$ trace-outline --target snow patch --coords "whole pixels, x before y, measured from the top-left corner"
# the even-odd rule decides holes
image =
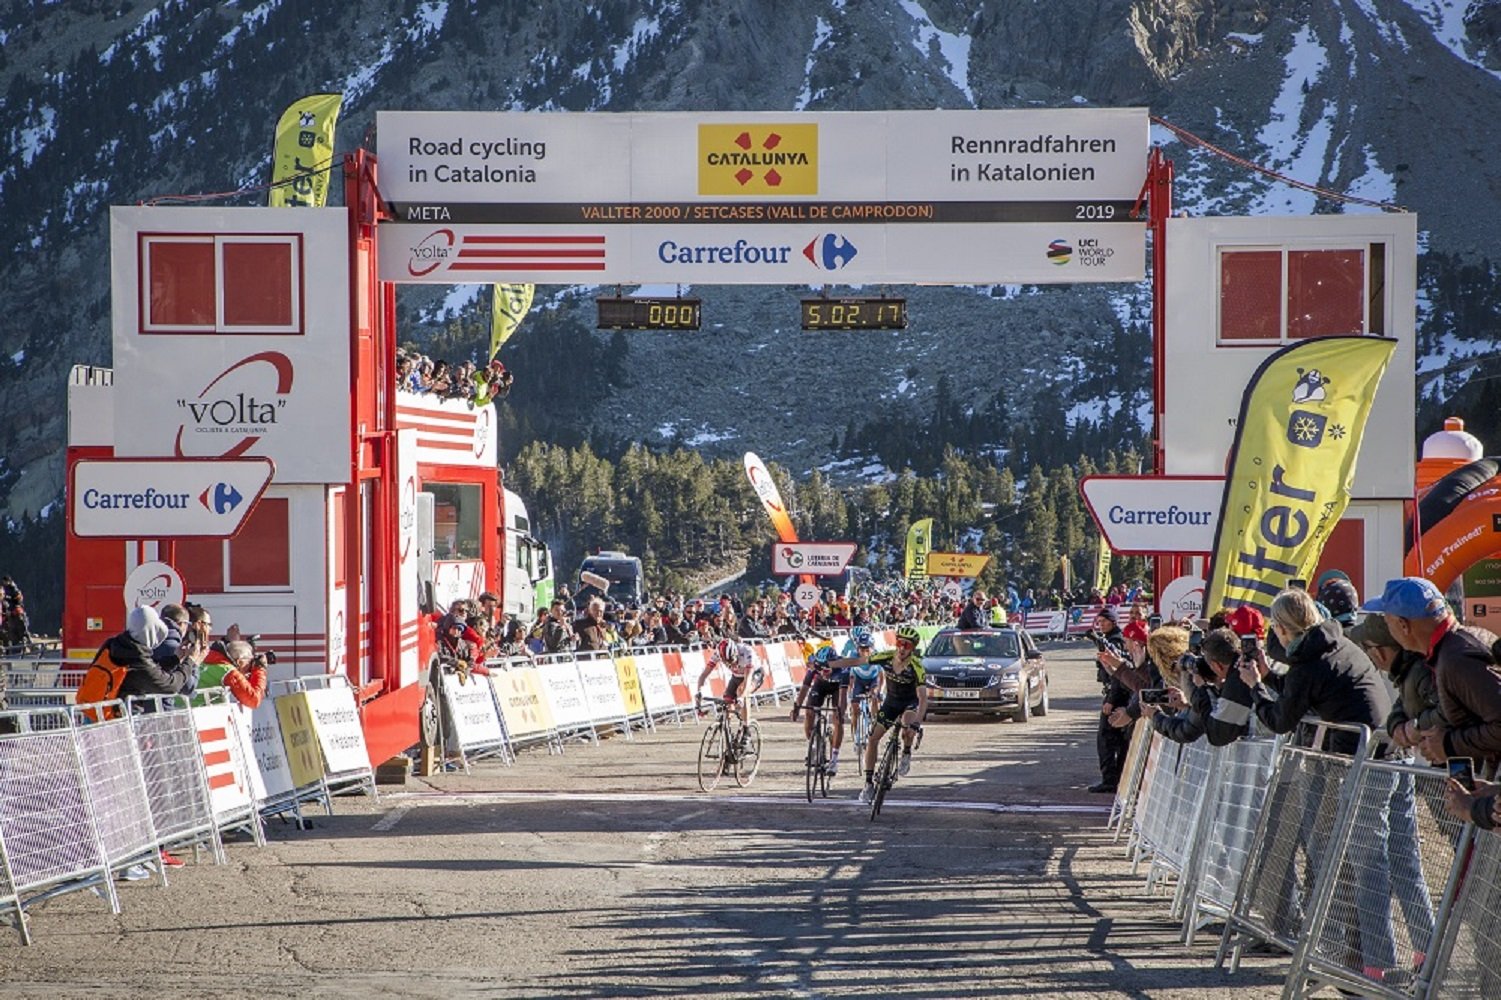
[[[934,25],[921,5],[915,0],[900,0],[900,5],[914,21],[916,28],[915,47],[925,56],[931,55],[935,47],[946,68],[945,72],[949,79],[964,94],[971,107],[976,103],[968,79],[968,69],[971,40],[968,36],[943,32]]]
[[[1430,26],[1436,40],[1447,48],[1460,60],[1501,79],[1501,72],[1487,68],[1482,62],[1471,56],[1468,49],[1464,23],[1464,15],[1470,4],[1460,0],[1407,0],[1408,4]]]
[[[1327,51],[1316,40],[1312,29],[1305,25],[1293,37],[1293,46],[1285,58],[1286,73],[1281,90],[1271,109],[1267,123],[1256,138],[1268,152],[1265,163],[1296,179],[1308,183],[1318,183],[1324,174],[1325,158],[1333,131],[1334,105],[1326,103],[1319,111],[1319,118],[1305,130],[1300,127],[1307,92],[1317,83],[1327,64]],[[1262,196],[1252,214],[1312,214],[1318,197],[1311,192],[1278,184]]]
[[[805,63],[803,84],[794,102],[794,110],[805,111],[812,101],[822,96],[823,90],[814,93],[811,88],[811,78],[814,68],[816,54],[828,40],[832,33],[831,25],[820,16],[816,21],[814,35]]]
[[[46,147],[49,142],[56,137],[56,112],[54,108],[43,105],[27,118],[28,124],[18,131],[19,151],[23,165],[29,166]]]

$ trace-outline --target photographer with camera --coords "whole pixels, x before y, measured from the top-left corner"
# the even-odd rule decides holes
[[[225,643],[223,661],[205,663],[199,674],[198,688],[225,687],[238,703],[250,709],[258,708],[266,695],[269,681],[268,666],[274,659],[274,654],[257,652],[250,642],[240,639]]]
[[[1124,636],[1119,628],[1117,607],[1106,605],[1096,616],[1093,629],[1086,635],[1096,646],[1097,675],[1102,685],[1102,706],[1097,731],[1097,751],[1102,780],[1087,789],[1094,793],[1115,793],[1122,773],[1129,742],[1126,732],[1110,724],[1110,715],[1117,707],[1123,707],[1129,702],[1130,692],[1115,679],[1116,670],[1127,662]]]

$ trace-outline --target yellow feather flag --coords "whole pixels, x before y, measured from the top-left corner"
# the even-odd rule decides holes
[[[335,127],[342,101],[342,94],[323,93],[306,96],[292,103],[283,113],[276,127],[273,153],[272,182],[268,203],[272,207],[323,207],[326,202],[332,163]]]
[[[1110,565],[1112,552],[1108,542],[1103,535],[1100,535],[1094,574],[1094,589],[1102,595],[1106,594],[1110,587]]]
[[[504,342],[513,334],[532,305],[535,288],[534,284],[494,284],[492,295],[492,322],[490,346],[488,360],[493,361]]]
[[[1326,541],[1348,504],[1360,443],[1376,391],[1397,343],[1394,339],[1365,336],[1327,336],[1304,341],[1270,355],[1256,371],[1244,392],[1209,572],[1204,605],[1205,609],[1250,605],[1265,612],[1290,579],[1311,577]]]
[[[905,570],[904,574],[906,579],[923,579],[927,577],[927,560],[931,547],[932,518],[925,518],[912,523],[908,531],[905,555]]]

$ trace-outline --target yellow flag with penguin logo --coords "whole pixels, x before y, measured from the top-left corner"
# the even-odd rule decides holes
[[[906,579],[924,579],[928,576],[927,569],[928,555],[931,549],[932,518],[925,518],[911,523],[907,537],[904,565]]]
[[[1110,586],[1110,571],[1112,551],[1106,539],[1102,534],[1099,538],[1099,542],[1095,566],[1093,589],[1103,596],[1108,593]]]
[[[343,94],[321,93],[306,96],[292,103],[283,113],[276,127],[273,153],[272,182],[268,203],[270,207],[323,207],[326,202],[332,163],[335,129]]]
[[[514,283],[510,284],[494,284],[492,295],[492,315],[491,334],[488,361],[493,361],[502,345],[515,331],[529,310],[533,302],[535,288],[533,284]]]
[[[1253,375],[1243,395],[1205,596],[1205,610],[1250,605],[1265,612],[1290,579],[1310,579],[1326,542],[1347,506],[1361,439],[1378,386],[1397,344],[1394,339],[1368,336],[1329,336],[1304,341],[1271,354]]]

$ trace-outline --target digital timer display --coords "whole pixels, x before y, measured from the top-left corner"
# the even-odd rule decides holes
[[[836,299],[815,298],[801,300],[802,330],[884,330],[905,329],[907,325],[906,299],[902,298],[850,298]]]
[[[602,297],[597,299],[597,329],[666,330],[700,330],[701,299],[677,298]]]

